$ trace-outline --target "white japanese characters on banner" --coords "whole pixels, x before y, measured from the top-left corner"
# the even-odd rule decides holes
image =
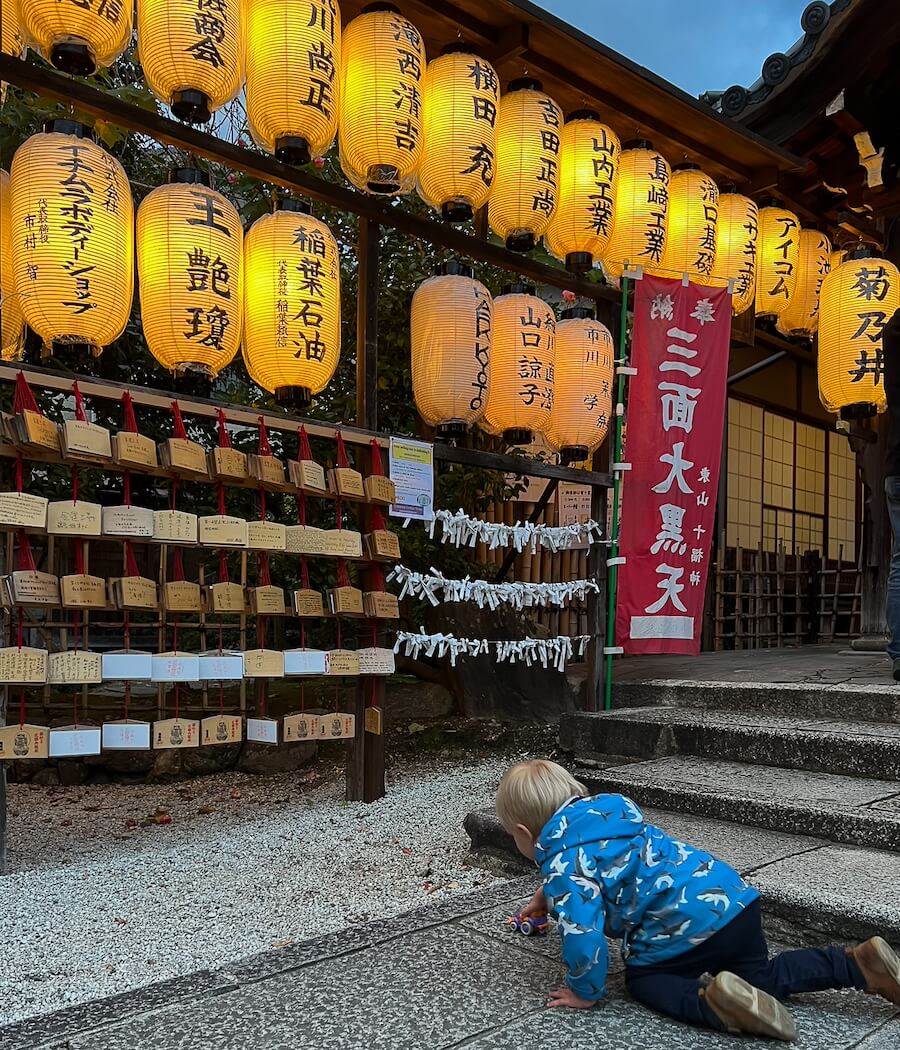
[[[637,370],[629,391],[628,414],[634,423],[629,429],[626,456],[632,467],[624,490],[620,555],[626,560],[620,571],[617,610],[617,643],[628,653],[697,653],[700,647],[709,555],[714,527],[724,416],[732,299],[726,289],[717,289],[647,276],[636,285],[632,364]]]

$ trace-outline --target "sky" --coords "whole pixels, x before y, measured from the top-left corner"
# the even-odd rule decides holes
[[[748,86],[758,78],[763,61],[771,52],[786,51],[801,36],[800,17],[809,0],[534,0],[540,6],[695,96],[707,90],[723,90],[735,84]]]

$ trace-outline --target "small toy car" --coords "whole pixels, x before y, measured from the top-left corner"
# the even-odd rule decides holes
[[[524,936],[542,936],[547,934],[549,930],[549,919],[546,913],[533,913],[526,916],[519,913],[507,919],[507,923]]]

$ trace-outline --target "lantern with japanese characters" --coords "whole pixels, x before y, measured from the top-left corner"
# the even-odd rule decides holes
[[[250,227],[245,238],[245,299],[243,352],[247,370],[253,380],[283,403],[305,409],[330,381],[339,361],[341,341],[340,314],[340,276],[337,244],[328,226],[312,216],[306,202],[286,198],[279,200],[276,212],[261,217]]]
[[[415,185],[422,154],[422,84],[426,63],[425,47],[419,32],[392,4],[372,4],[348,24],[343,34],[341,48],[339,146],[341,167],[349,181],[358,188],[373,194],[390,196],[409,192]]]
[[[716,287],[726,287],[729,280],[733,280],[732,310],[735,317],[743,313],[754,303],[756,285],[757,240],[759,229],[759,212],[756,203],[744,195],[730,191],[720,194],[718,207],[717,248],[713,271],[708,283]]]
[[[25,321],[51,348],[68,347],[97,354],[122,333],[130,315],[134,280],[134,211],[128,178],[119,162],[93,141],[91,129],[72,120],[50,121],[45,132],[30,136],[15,153],[11,173],[11,222],[15,284]]]
[[[580,110],[572,113],[567,119],[561,134],[558,203],[544,236],[546,248],[573,272],[587,272],[604,253],[612,236],[620,150],[620,141],[611,129],[600,122],[598,114],[591,110]]]
[[[674,169],[670,180],[666,239],[664,253],[659,265],[648,265],[648,271],[659,276],[679,278],[685,275],[696,284],[707,285],[713,272],[716,253],[719,192],[715,182],[695,165],[684,165]]]
[[[839,414],[844,419],[857,419],[883,412],[887,406],[884,384],[883,335],[885,326],[900,307],[900,273],[890,261],[875,257],[872,249],[862,248],[849,253],[845,261],[823,279],[820,298],[818,344],[818,375],[820,399],[827,410]]]
[[[786,209],[776,200],[759,209],[759,231],[757,249],[756,316],[761,317],[777,317],[788,305],[796,287],[800,252],[800,223],[795,214]]]
[[[244,0],[244,31],[246,74],[246,107],[250,131],[257,144],[286,163],[305,164],[327,153],[337,133],[341,44],[341,15],[337,0],[303,0],[302,4],[287,4],[280,0]]]
[[[512,80],[500,101],[497,124],[496,169],[488,207],[489,224],[494,233],[505,241],[507,249],[519,252],[530,251],[547,229],[557,204],[562,118],[560,107],[542,90],[541,82],[530,78]]]
[[[422,116],[423,151],[418,180],[418,194],[448,221],[461,222],[471,218],[475,210],[487,203],[494,177],[497,110],[499,95],[499,79],[490,63],[474,54],[464,45],[451,45],[442,55],[428,64],[423,83]]]
[[[505,286],[502,294],[494,300],[490,382],[486,415],[491,425],[502,433],[507,444],[529,444],[535,432],[546,430],[553,405],[556,323],[553,309],[534,294],[534,287],[523,284]]]
[[[613,232],[603,257],[603,264],[610,276],[621,277],[626,267],[651,267],[660,265],[665,250],[670,180],[671,174],[668,162],[647,143],[642,141],[623,150],[620,157]]]
[[[21,354],[23,322],[22,312],[15,289],[13,269],[12,244],[13,240],[10,201],[10,178],[6,171],[0,169],[0,356],[4,360],[17,360]]]
[[[546,434],[550,444],[560,452],[561,461],[566,464],[586,461],[605,438],[611,416],[614,348],[611,334],[605,326],[593,318],[593,312],[586,308],[571,308],[563,311],[556,327],[556,346],[553,406]]]
[[[830,271],[836,270],[844,261],[848,254],[846,250],[836,248],[832,250],[830,260]]]
[[[16,57],[21,57],[25,50],[25,43],[20,33],[19,20],[19,0],[4,0],[0,6],[0,52]],[[0,104],[4,101],[6,93],[6,86],[5,82],[0,81]]]
[[[411,356],[413,393],[418,413],[428,425],[436,428],[440,437],[457,438],[464,434],[468,426],[479,421],[484,413],[490,376],[492,314],[493,302],[490,294],[483,284],[473,278],[471,268],[455,262],[444,264],[439,274],[421,283],[413,295],[411,309]]]
[[[831,245],[828,237],[819,231],[803,229],[800,234],[800,251],[798,277],[794,293],[789,303],[779,315],[776,326],[780,333],[790,336],[811,336],[818,330],[820,293],[823,282],[830,269]]]
[[[137,215],[137,253],[142,326],[149,350],[164,368],[178,374],[190,372],[212,379],[234,359],[240,344],[242,324],[242,225],[235,207],[212,187],[208,173],[195,168],[178,168],[169,173],[169,182],[153,190],[140,204]]]
[[[133,21],[133,1],[126,0],[18,0],[21,32],[27,44],[36,50],[56,68],[73,75],[90,76],[99,68],[108,67],[123,54],[131,42]],[[2,7],[7,8],[7,0],[3,0]]]
[[[242,8],[247,0],[137,0],[137,28],[139,59],[149,87],[159,99],[169,106],[178,118],[193,123],[209,122],[212,113],[237,95],[243,84]]]

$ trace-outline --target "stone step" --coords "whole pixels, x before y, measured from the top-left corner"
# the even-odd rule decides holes
[[[616,755],[644,759],[678,754],[744,762],[789,769],[900,781],[900,728],[898,724],[790,717],[748,711],[737,720],[732,712],[676,706],[630,709],[598,714],[579,712],[562,716],[560,728],[560,746],[580,760]]]
[[[576,772],[592,791],[620,792],[644,805],[696,815],[714,817],[757,827],[815,836],[842,843],[895,851],[900,850],[900,782],[821,773],[797,772],[774,767],[680,756],[674,756],[636,763],[603,768],[579,768]]]

